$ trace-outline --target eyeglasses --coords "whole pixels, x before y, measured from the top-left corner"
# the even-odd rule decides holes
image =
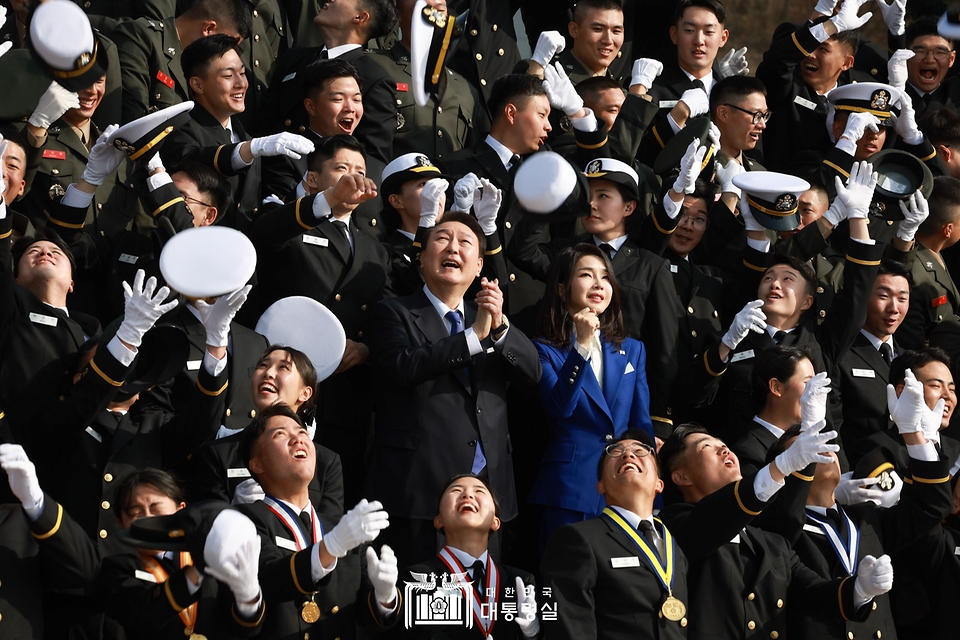
[[[613,443],[605,446],[605,452],[607,456],[614,458],[619,458],[624,456],[628,450],[624,444],[620,443]],[[648,445],[642,444],[630,445],[629,453],[638,458],[646,457],[654,453],[654,449]]]
[[[207,207],[211,207],[214,205],[207,203],[203,202],[197,199],[184,195],[183,198],[189,210],[191,202],[195,204],[201,205]]]
[[[937,61],[943,61],[947,59],[952,52],[948,49],[944,47],[938,47],[930,49],[920,46],[911,48],[918,59],[922,59],[932,54]]]
[[[723,105],[737,110],[752,116],[752,124],[756,125],[762,122],[765,124],[769,121],[772,116],[772,111],[761,112],[763,111],[752,112],[735,105],[729,104],[725,104]]]
[[[709,219],[701,215],[698,215],[694,217],[683,215],[678,224],[679,225],[685,222],[689,223],[695,230],[702,231],[706,229],[709,225]]]

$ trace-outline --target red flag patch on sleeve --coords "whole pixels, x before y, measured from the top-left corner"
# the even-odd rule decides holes
[[[174,88],[174,80],[161,71],[158,71],[156,76],[157,80],[158,80],[170,88]]]
[[[43,159],[47,159],[66,160],[66,152],[61,150],[44,150],[42,156]]]
[[[942,296],[935,298],[931,300],[931,306],[934,308],[947,304],[948,300],[946,295],[942,295]]]
[[[409,87],[408,83],[396,83],[396,91],[401,92],[405,92],[409,91]]]

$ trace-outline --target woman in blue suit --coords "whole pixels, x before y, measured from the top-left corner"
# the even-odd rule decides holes
[[[641,341],[626,337],[621,312],[620,291],[608,256],[594,244],[582,243],[559,252],[552,266],[540,311],[536,344],[543,370],[538,389],[550,422],[551,434],[529,502],[544,506],[541,527],[541,552],[553,530],[562,525],[592,518],[600,514],[605,505],[596,489],[598,464],[604,447],[628,429],[643,429],[653,437],[649,408],[649,392],[645,373],[646,351]],[[625,468],[624,473],[639,472]]]

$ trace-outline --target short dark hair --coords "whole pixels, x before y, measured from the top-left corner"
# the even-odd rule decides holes
[[[25,129],[21,130],[11,127],[0,127],[0,133],[4,140],[21,148],[25,154],[28,148],[28,142]]]
[[[715,117],[718,106],[726,104],[737,104],[751,95],[758,93],[766,96],[767,92],[764,84],[757,78],[749,76],[734,75],[720,80],[716,83],[711,91],[709,101],[711,117]]]
[[[23,236],[14,243],[11,249],[13,259],[14,277],[18,277],[19,271],[19,262],[28,249],[35,243],[43,241],[49,242],[56,245],[64,254],[68,259],[71,269],[71,278],[75,277],[77,266],[73,253],[69,246],[52,227],[47,226],[36,230],[35,235],[31,236]]]
[[[680,498],[676,488],[671,479],[672,472],[678,468],[680,460],[685,453],[687,448],[686,440],[688,436],[695,434],[711,435],[706,428],[696,423],[679,424],[664,442],[659,451],[659,459],[661,471],[661,478],[665,484],[665,501],[670,502]]]
[[[318,172],[322,170],[323,163],[335,157],[340,150],[345,149],[359,153],[366,160],[367,155],[362,144],[354,136],[345,134],[338,134],[331,136],[325,137],[316,143],[314,151],[309,154],[307,166],[309,170]]]
[[[933,362],[941,362],[950,369],[951,363],[950,358],[944,350],[938,347],[926,347],[921,349],[903,352],[892,361],[889,374],[889,383],[895,386],[904,382],[906,370],[910,369],[915,371]]]
[[[298,424],[301,428],[305,428],[304,423],[294,410],[284,403],[278,403],[268,407],[259,413],[254,422],[243,430],[238,445],[238,453],[245,467],[249,467],[249,463],[254,454],[255,446],[260,437],[265,431],[270,420],[275,417],[283,417],[291,419]],[[251,470],[251,477],[258,480],[255,474]]]
[[[681,0],[675,8],[672,26],[677,26],[680,22],[686,10],[690,8],[703,8],[712,11],[716,16],[721,25],[725,23],[726,15],[726,7],[718,0]]]
[[[197,185],[197,189],[204,197],[210,205],[214,206],[217,210],[216,223],[221,220],[232,203],[232,190],[229,182],[217,171],[211,166],[192,159],[183,159],[169,171],[171,176],[179,172],[184,172]]]
[[[571,343],[574,325],[569,309],[569,295],[577,264],[584,256],[592,256],[602,260],[607,270],[612,290],[612,296],[609,304],[599,317],[600,329],[603,333],[604,339],[618,348],[626,337],[622,313],[622,296],[609,255],[593,243],[579,243],[573,246],[565,248],[556,255],[547,274],[545,295],[541,301],[537,324],[537,336],[542,342],[559,347],[568,347]],[[564,287],[565,292],[562,296],[559,291],[560,286]]]
[[[918,119],[918,126],[925,135],[934,146],[944,145],[960,151],[960,114],[953,109],[947,107],[925,111]]]
[[[602,448],[600,457],[597,468],[597,476],[598,480],[602,480],[602,471],[604,463],[608,456],[606,452],[606,447],[626,440],[634,440],[650,446],[653,450],[652,454],[659,475],[660,469],[660,464],[657,453],[655,440],[645,430],[634,428],[626,430],[618,437],[606,443]]]
[[[819,195],[825,201],[829,202],[829,193],[825,185],[821,181],[817,180],[809,180],[810,186],[808,190],[813,191]]]
[[[478,221],[473,217],[466,213],[451,211],[443,212],[442,218],[428,231],[422,245],[425,249],[431,240],[433,233],[442,225],[449,222],[457,222],[466,226],[471,230],[478,239],[478,245],[481,258],[486,250],[486,238]]]
[[[949,176],[938,176],[934,178],[933,190],[928,200],[929,216],[921,223],[917,233],[922,237],[936,232],[948,223],[957,223],[960,218],[960,180]]]
[[[399,24],[399,14],[394,0],[360,0],[361,4],[365,10],[369,12],[370,16],[365,35],[367,40],[371,40],[384,37],[396,30]]]
[[[507,74],[498,79],[493,85],[488,103],[492,121],[497,122],[503,115],[503,111],[508,104],[515,104],[518,108],[522,108],[530,98],[547,95],[540,79],[535,76],[527,74]]]
[[[846,31],[839,32],[830,37],[829,39],[848,49],[851,55],[856,56],[861,42],[861,36],[859,30],[854,29]]]
[[[325,90],[328,82],[338,78],[353,78],[361,89],[363,85],[361,77],[353,65],[339,58],[319,60],[312,62],[305,68],[303,81],[306,98],[315,99],[318,94]]]
[[[794,375],[801,360],[808,359],[813,365],[814,359],[808,350],[789,346],[775,346],[763,350],[758,354],[752,372],[752,396],[755,407],[759,410],[765,405],[769,394],[769,381],[775,378],[781,382],[785,382]]]
[[[126,475],[118,484],[113,504],[113,511],[117,518],[122,518],[136,489],[142,485],[150,485],[179,505],[181,503],[186,501],[185,493],[175,476],[169,472],[154,468],[145,468]]]
[[[778,252],[772,255],[768,262],[768,266],[763,273],[764,276],[773,268],[780,265],[786,265],[799,272],[806,284],[805,293],[809,295],[813,294],[817,287],[816,275],[812,268],[808,263],[790,255]]]
[[[707,205],[707,215],[710,212],[712,203],[714,202],[717,191],[717,186],[712,182],[699,177],[695,182],[693,193],[685,194],[689,197],[696,199],[701,199],[705,201]]]
[[[496,517],[501,517],[501,507],[499,498],[493,486],[484,478],[472,472],[470,473],[462,473],[452,476],[445,484],[438,497],[437,504],[437,513],[439,514],[441,504],[444,496],[449,488],[458,481],[464,478],[472,478],[481,482],[488,491],[494,504]]]
[[[595,76],[586,79],[576,84],[575,89],[582,99],[586,101],[592,101],[597,100],[602,92],[615,89],[625,94],[623,87],[615,79],[605,76]]]
[[[877,277],[887,275],[905,278],[911,291],[914,283],[911,269],[907,267],[904,263],[890,259],[883,259],[878,270]]]
[[[924,36],[934,35],[942,38],[947,42],[950,49],[954,49],[954,44],[953,40],[943,37],[938,30],[938,17],[928,15],[919,17],[906,27],[905,34],[905,47],[911,48],[915,40]]]
[[[250,38],[252,27],[252,4],[244,0],[179,0],[180,15],[193,20],[211,20],[217,22],[218,26],[231,27],[244,39]]]
[[[196,40],[185,48],[181,54],[181,64],[184,75],[188,80],[193,77],[201,77],[205,76],[213,59],[223,57],[227,52],[232,50],[242,57],[242,52],[237,39],[223,34],[214,34]]]
[[[279,344],[272,344],[263,352],[257,362],[257,367],[271,354],[277,351],[284,351],[293,363],[304,385],[312,389],[313,393],[309,399],[301,405],[297,412],[305,422],[311,421],[314,417],[317,392],[318,378],[315,367],[309,357],[303,352],[295,348]]]
[[[586,12],[590,10],[600,10],[602,11],[611,10],[623,12],[623,2],[620,0],[578,0],[573,8],[572,21],[579,24],[583,19]]]

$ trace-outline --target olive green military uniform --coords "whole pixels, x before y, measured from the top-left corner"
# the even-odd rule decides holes
[[[188,99],[187,82],[182,69],[180,59],[182,49],[173,16],[162,20],[143,18],[125,22],[115,30],[113,36],[123,58],[122,79],[124,90],[122,104],[123,121],[128,122],[154,111],[180,103]]]
[[[393,145],[393,153],[395,157],[412,152],[423,153],[436,160],[447,154],[475,144],[480,137],[474,123],[484,132],[489,128],[485,112],[482,108],[479,92],[460,74],[446,68],[446,85],[441,97],[431,96],[427,105],[421,107],[416,104],[411,88],[412,83],[410,53],[405,45],[398,43],[388,51],[376,52],[374,59],[381,64],[396,84],[397,120],[397,130]]]
[[[572,49],[566,49],[558,55],[555,60],[561,63],[566,74],[574,85],[595,75],[583,67],[573,54]],[[624,80],[624,76],[614,76],[609,69],[604,75],[613,79],[622,85]],[[620,54],[618,51],[618,58]]]

